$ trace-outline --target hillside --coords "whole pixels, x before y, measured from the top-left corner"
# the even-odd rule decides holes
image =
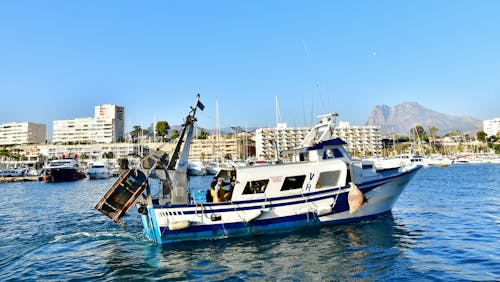
[[[392,107],[385,105],[377,105],[372,111],[367,121],[367,125],[376,125],[381,126],[384,135],[390,135],[394,130],[394,134],[403,135],[408,135],[411,128],[420,125],[427,131],[430,126],[435,126],[438,130],[437,135],[443,135],[448,132],[458,130],[462,133],[474,134],[478,131],[482,130],[482,121],[469,116],[458,116],[441,113],[428,109],[415,102],[405,102],[396,106]]]

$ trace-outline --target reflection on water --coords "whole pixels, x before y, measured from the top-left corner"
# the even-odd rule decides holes
[[[344,279],[357,278],[365,279],[382,278],[374,267],[382,265],[384,274],[389,270],[400,271],[405,250],[411,247],[414,242],[413,236],[403,226],[396,223],[392,214],[374,221],[355,224],[312,229],[290,233],[211,241],[194,242],[175,245],[165,245],[160,248],[150,247],[144,248],[144,263],[148,264],[149,268],[156,269],[163,278],[173,279],[182,277],[197,280],[208,276],[217,279],[243,279],[290,280]]]

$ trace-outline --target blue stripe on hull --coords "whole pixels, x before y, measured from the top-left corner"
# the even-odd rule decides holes
[[[322,222],[312,213],[287,217],[256,221],[249,224],[240,223],[194,226],[184,230],[175,231],[171,231],[164,227],[160,228],[162,234],[160,243],[153,238],[149,238],[159,244],[166,244],[181,241],[208,239],[217,239],[233,237],[240,237],[254,235],[277,233],[283,233],[297,230],[309,227],[315,227],[340,224],[356,221],[376,218],[380,216],[390,214],[391,210],[372,215]]]
[[[192,208],[194,205],[159,206],[154,204],[153,206],[148,207],[148,215],[143,215],[142,218],[146,236],[156,243],[162,244],[180,241],[207,239],[213,239],[254,235],[266,233],[273,233],[286,232],[312,226],[328,225],[337,224],[373,218],[377,217],[384,214],[390,213],[390,209],[379,213],[358,217],[354,217],[328,221],[320,221],[317,215],[311,212],[304,214],[272,218],[266,219],[260,218],[250,223],[239,222],[220,224],[209,224],[193,225],[185,229],[179,230],[170,230],[166,227],[160,227],[154,216],[150,217],[149,215],[155,215],[154,211],[159,208],[175,208],[188,207]],[[326,195],[314,199],[314,201],[329,198],[337,198],[331,214],[337,214],[349,211],[348,196],[348,191],[337,194],[331,192],[341,190],[337,188],[328,189],[329,193],[325,191],[311,193],[306,196],[317,195],[326,192]],[[370,182],[370,184],[359,185],[363,193],[365,193],[389,182],[393,177],[389,177],[376,181]],[[279,198],[292,200],[285,203],[273,204],[264,205],[266,208],[270,208],[305,202],[303,198],[294,200],[292,196]],[[232,205],[227,208],[212,210],[204,210],[205,214],[232,212],[236,211]],[[238,208],[238,210],[254,210],[263,209],[262,205],[254,205],[250,207]],[[401,176],[415,173],[420,167],[398,175]],[[231,203],[224,203],[220,204],[209,204],[205,206],[218,206],[231,205]],[[266,200],[259,200],[245,201],[245,203],[260,203]],[[190,214],[195,213],[195,211],[182,211],[183,214]],[[413,175],[412,174],[402,186],[404,187]],[[274,202],[277,199],[266,199]]]

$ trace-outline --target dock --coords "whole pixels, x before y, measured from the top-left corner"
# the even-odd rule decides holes
[[[28,182],[39,181],[39,176],[23,176],[19,177],[0,177],[0,183],[4,183],[21,182]]]

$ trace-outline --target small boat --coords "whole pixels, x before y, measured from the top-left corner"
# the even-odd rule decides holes
[[[28,171],[27,168],[16,168],[18,169],[6,170],[0,170],[0,177],[19,177],[26,176]]]
[[[43,181],[52,183],[57,182],[67,182],[79,180],[85,178],[85,173],[81,170],[77,158],[76,153],[73,158],[67,158],[63,155],[58,159],[51,161],[48,165],[43,168],[42,179]]]
[[[425,157],[425,162],[430,166],[440,167],[444,167],[448,166],[452,164],[452,160],[448,158],[438,155],[433,155],[435,156],[430,156],[426,158]]]
[[[206,170],[208,175],[217,175],[218,173],[222,168],[222,167],[219,163],[215,162],[211,162],[206,165]]]
[[[87,171],[87,176],[88,174],[89,179],[106,179],[111,177],[111,174],[109,169],[106,163],[104,162],[94,162],[91,166]]]
[[[190,161],[188,165],[188,174],[191,176],[200,176],[207,175],[207,168],[205,164],[201,161]]]
[[[163,244],[193,240],[207,240],[282,232],[311,227],[336,224],[373,218],[389,213],[399,196],[412,178],[422,166],[411,164],[383,171],[377,170],[373,162],[352,160],[344,146],[346,142],[332,135],[337,114],[319,115],[320,121],[310,132],[300,147],[279,153],[282,159],[288,156],[288,162],[281,161],[260,165],[236,167],[219,171],[217,177],[232,183],[228,190],[222,180],[206,193],[208,202],[193,199],[188,183],[187,160],[197,108],[203,109],[198,97],[186,119],[178,142],[171,155],[157,150],[143,159],[141,168],[126,171],[96,205],[97,209],[120,225],[124,224],[122,218],[134,202],[140,215],[146,237],[157,244]]]
[[[422,156],[413,154],[400,154],[393,157],[397,160],[400,160],[402,165],[416,164],[424,166],[426,166],[428,165],[424,160]]]

